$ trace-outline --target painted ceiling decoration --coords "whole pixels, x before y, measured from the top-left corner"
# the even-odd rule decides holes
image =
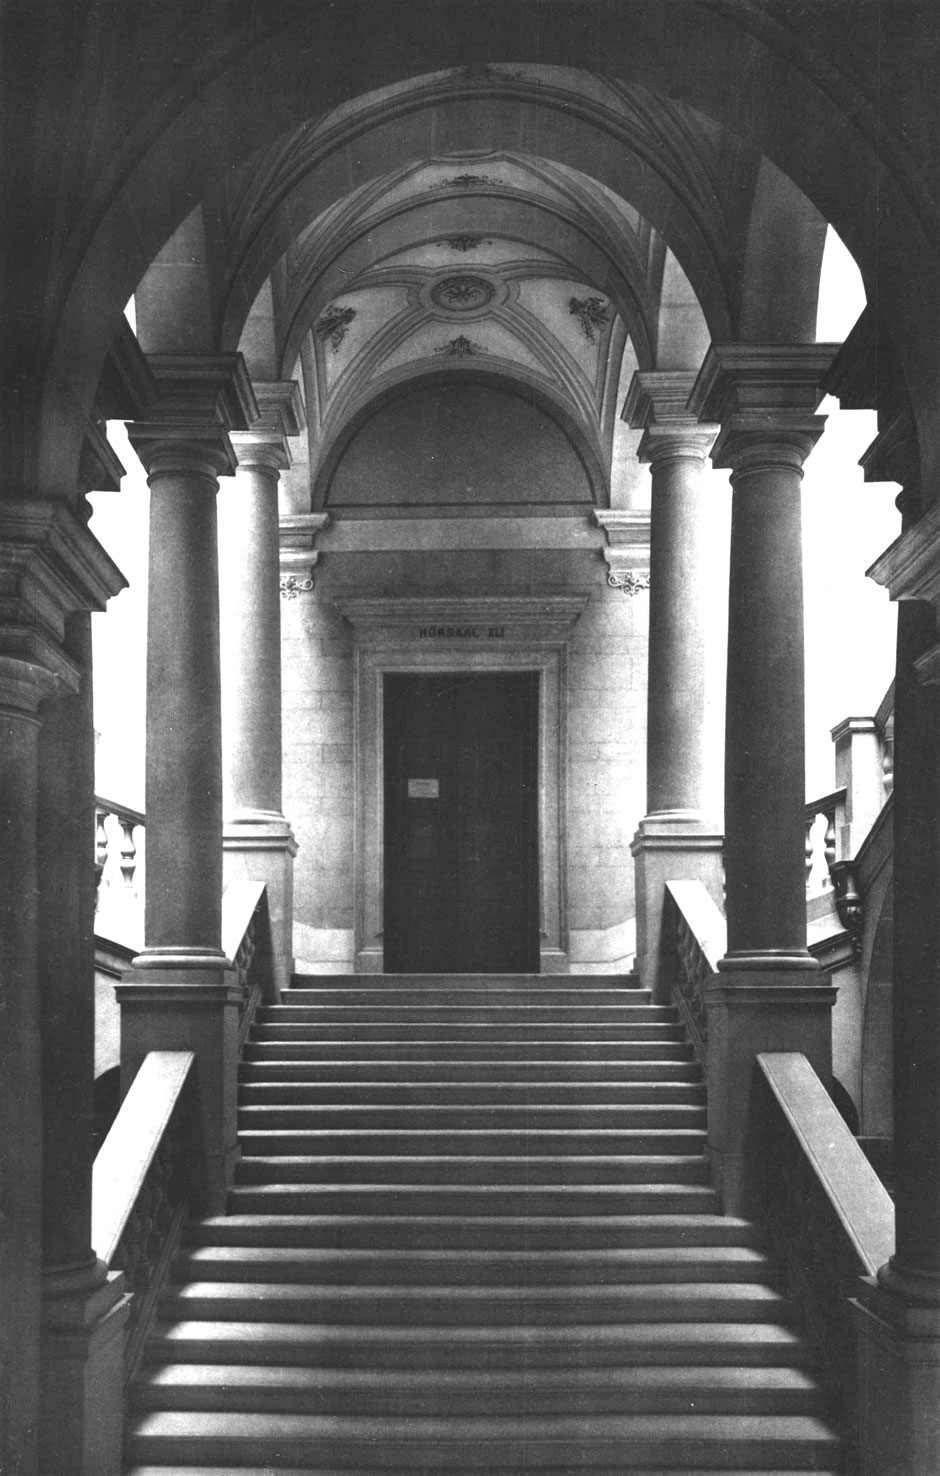
[[[407,383],[454,372],[515,385],[572,423],[607,478],[630,459],[629,432],[619,414],[633,369],[695,370],[710,340],[767,330],[745,322],[750,306],[739,286],[747,253],[770,252],[773,272],[786,271],[786,239],[753,226],[780,193],[782,177],[745,144],[687,106],[618,81],[558,67],[488,65],[417,77],[356,99],[287,135],[219,188],[217,230],[227,243],[228,269],[220,318],[260,379],[304,378],[312,469],[326,461],[350,424]],[[813,209],[784,181],[801,250],[816,228]]]

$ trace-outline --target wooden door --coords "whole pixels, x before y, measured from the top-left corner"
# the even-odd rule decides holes
[[[431,675],[387,674],[384,683],[385,823],[384,961],[385,972],[539,972],[537,711],[538,673],[523,672],[506,674],[438,673]]]

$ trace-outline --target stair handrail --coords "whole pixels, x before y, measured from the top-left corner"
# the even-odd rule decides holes
[[[225,883],[222,899],[222,949],[233,962],[240,989],[238,1042],[241,1049],[251,1025],[257,1006],[261,1003],[277,1003],[278,997],[271,964],[271,946],[266,887],[262,882],[244,880]]]
[[[152,1051],[145,1058],[94,1161],[92,1180],[92,1245],[99,1258],[112,1270],[121,1271],[132,1296],[125,1354],[125,1384],[132,1375],[181,1235],[187,1199],[181,1156],[188,1124],[189,1100],[195,1076],[195,1054],[187,1051]]]
[[[851,1304],[860,1277],[872,1277],[894,1252],[894,1204],[808,1059],[800,1053],[761,1053],[757,1058],[757,1120],[763,1176],[761,1191],[762,1213],[772,1251],[783,1268],[804,1334],[815,1347],[824,1379],[838,1401],[850,1455],[857,1453],[859,1429],[857,1347]]]
[[[705,885],[697,880],[667,881],[664,920],[666,936],[674,941],[674,961],[673,1000],[689,1035],[695,1056],[703,1071],[707,1071],[707,1044],[708,1032],[705,990],[716,973],[718,961],[727,950],[727,931],[725,919]]]

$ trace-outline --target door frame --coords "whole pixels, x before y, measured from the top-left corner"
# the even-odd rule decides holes
[[[583,596],[496,597],[472,599],[344,599],[336,604],[355,629],[354,722],[354,780],[355,972],[383,972],[384,850],[384,734],[383,685],[385,673],[487,673],[537,671],[540,677],[538,710],[539,950],[541,973],[563,973],[569,970],[564,879],[567,784],[567,639],[587,600]]]

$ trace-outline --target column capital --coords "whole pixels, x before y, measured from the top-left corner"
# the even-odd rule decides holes
[[[288,598],[296,598],[300,592],[309,592],[313,587],[314,569],[320,555],[315,546],[317,537],[329,527],[330,517],[329,513],[285,514],[279,520],[280,563],[281,577],[281,594]]]
[[[305,409],[299,385],[293,380],[255,383],[254,391],[260,415],[248,431],[234,432],[231,437],[239,466],[261,466],[276,472],[289,468],[292,460],[287,438],[300,434],[306,427]]]
[[[128,423],[129,438],[148,474],[181,472],[196,473],[212,478],[235,474],[236,460],[229,433],[247,429],[258,417],[258,405],[241,354],[207,355],[148,354],[147,364],[155,391],[141,418]]]
[[[0,687],[11,704],[34,712],[40,699],[58,692],[78,690],[80,670],[65,648],[66,618],[80,610],[104,610],[108,600],[126,586],[126,580],[73,508],[60,498],[0,502]]]
[[[687,402],[697,380],[694,371],[638,371],[634,373],[621,417],[633,428],[644,431],[637,450],[638,460],[654,464],[680,456],[704,461],[719,430],[718,425],[709,425],[690,412]]]
[[[799,471],[825,426],[825,417],[813,413],[821,397],[820,384],[839,346],[832,344],[730,344],[710,344],[689,399],[689,411],[701,419],[719,423],[721,428],[712,451],[713,465],[741,472],[780,466]]]

